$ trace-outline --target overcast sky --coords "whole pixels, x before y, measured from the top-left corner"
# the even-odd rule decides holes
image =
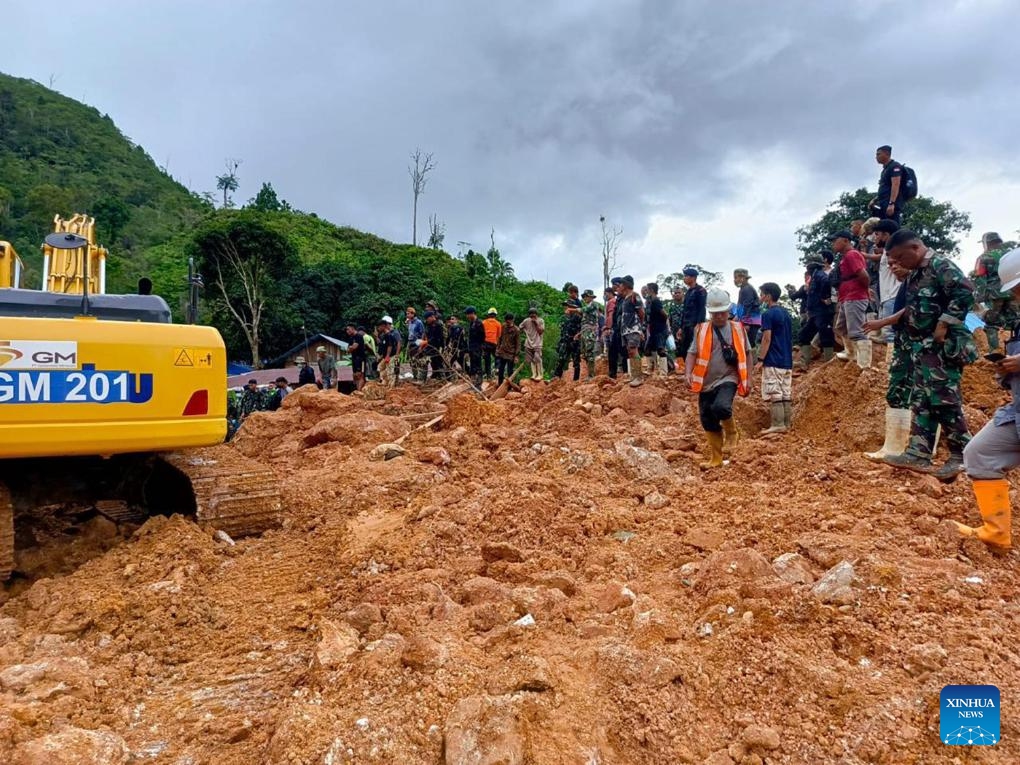
[[[408,154],[417,146],[434,153],[437,165],[419,205],[419,239],[432,212],[446,224],[446,249],[456,253],[460,240],[484,251],[493,226],[497,244],[521,277],[598,287],[601,282],[599,215],[621,229],[620,270],[645,280],[695,261],[719,271],[748,266],[756,283],[797,279],[794,229],[816,218],[841,191],[878,183],[874,147],[890,142],[895,157],[916,167],[922,194],[948,200],[972,215],[974,230],[965,243],[963,261],[969,268],[982,230],[995,229],[1008,236],[1020,226],[1020,91],[1015,54],[1020,6],[1015,0],[940,2],[688,2],[627,0],[594,2],[348,1],[102,0],[80,3],[4,0],[0,70],[36,80],[97,107],[180,181],[196,191],[212,190],[227,157],[241,158],[239,202],[251,198],[264,180],[300,209],[401,242],[412,239]]]

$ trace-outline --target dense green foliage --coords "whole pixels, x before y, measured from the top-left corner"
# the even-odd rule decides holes
[[[937,251],[951,255],[959,254],[959,235],[971,231],[971,221],[967,212],[957,211],[950,202],[939,202],[929,197],[919,196],[905,205],[902,220],[903,226],[917,233],[925,244]],[[831,204],[820,219],[797,230],[798,246],[802,253],[802,261],[809,255],[829,248],[828,236],[841,229],[848,228],[854,219],[866,220],[869,216],[868,211],[869,202],[876,195],[864,188],[843,194]]]
[[[100,243],[109,248],[108,287],[110,291],[133,291],[140,275],[163,272],[166,251],[157,247],[195,225],[212,207],[159,169],[145,151],[123,135],[108,116],[31,81],[0,74],[0,238],[11,241],[26,263],[27,286],[38,287],[41,271],[40,243],[51,230],[54,215],[68,216],[79,211],[96,216]],[[174,295],[183,290],[182,284],[175,286]]]
[[[204,316],[222,330],[233,358],[250,358],[248,343],[237,321],[232,321],[221,292],[215,286],[216,241],[223,236],[248,243],[242,248],[246,256],[266,258],[268,271],[275,274],[271,288],[273,297],[264,316],[260,354],[263,361],[274,358],[302,340],[302,326],[309,335],[319,332],[341,337],[347,321],[373,328],[382,315],[391,314],[401,325],[405,307],[413,304],[420,312],[426,300],[435,300],[446,315],[473,304],[482,314],[490,307],[521,316],[534,304],[549,322],[546,340],[548,354],[554,351],[563,294],[542,282],[521,282],[509,275],[497,277],[495,290],[491,273],[486,270],[472,273],[467,263],[439,250],[396,244],[351,228],[336,226],[313,215],[290,211],[263,212],[247,208],[237,211],[221,210],[207,217],[193,235],[186,249],[201,264],[206,283]],[[239,296],[240,286],[235,282],[227,287],[230,295]],[[270,247],[259,242],[260,238],[274,243]],[[274,244],[281,239],[287,243],[286,248]]]

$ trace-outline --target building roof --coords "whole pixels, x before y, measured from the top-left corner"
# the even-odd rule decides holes
[[[349,343],[323,333],[317,333],[267,363],[272,367],[278,367],[285,363],[290,357],[301,351],[308,351],[309,348],[313,348],[324,341],[333,345],[337,346],[346,352]],[[305,354],[309,361],[313,361],[310,355],[307,353]]]

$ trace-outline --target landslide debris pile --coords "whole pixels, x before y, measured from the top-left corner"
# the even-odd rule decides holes
[[[25,765],[73,763],[295,763],[542,763],[930,763],[954,761],[938,738],[939,690],[949,683],[995,683],[1005,699],[1020,695],[1020,665],[1013,642],[1019,620],[1017,558],[994,558],[978,543],[957,541],[944,519],[975,519],[966,480],[950,486],[867,462],[858,453],[882,440],[883,376],[836,361],[798,379],[795,433],[767,440],[754,437],[768,419],[760,400],[738,401],[737,416],[745,435],[728,466],[705,474],[697,468],[702,444],[695,400],[675,378],[633,389],[609,380],[528,386],[498,402],[405,389],[356,397],[299,389],[278,412],[254,415],[233,446],[277,471],[286,503],[283,528],[234,543],[179,516],[153,518],[123,541],[62,578],[41,579],[9,595],[0,610],[0,761]],[[985,419],[1003,397],[981,365],[968,370],[969,415]],[[981,761],[1020,762],[1016,716],[1003,713],[1002,742]]]

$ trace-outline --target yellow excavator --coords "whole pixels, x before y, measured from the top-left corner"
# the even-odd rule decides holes
[[[106,250],[96,244],[94,219],[79,213],[65,220],[58,215],[43,248],[43,289],[23,289],[23,266],[11,244],[0,241],[0,583],[15,570],[15,550],[21,527],[29,544],[34,513],[56,502],[69,501],[118,523],[137,522],[152,512],[189,514],[233,536],[257,533],[279,524],[282,503],[274,474],[223,445],[227,427],[226,350],[219,332],[213,327],[171,323],[171,310],[162,298],[152,294],[106,295]],[[191,305],[197,292],[193,284]]]

